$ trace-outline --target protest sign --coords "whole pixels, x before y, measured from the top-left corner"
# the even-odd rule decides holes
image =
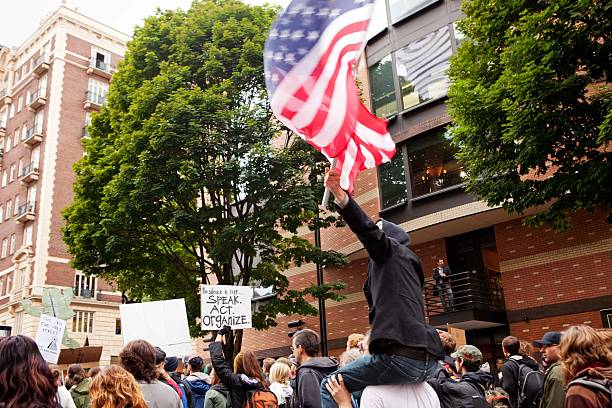
[[[462,346],[467,344],[465,332],[465,330],[448,325],[447,326],[448,332],[452,335],[453,335],[456,341],[456,345],[457,347]]]
[[[56,364],[58,360],[61,348],[62,339],[65,331],[66,321],[45,314],[41,314],[35,341],[45,361],[49,363]]]
[[[180,357],[192,354],[191,338],[190,338],[184,299],[174,299],[170,300],[129,304],[122,304],[120,308],[122,331],[124,345],[133,340],[143,339],[160,348],[169,356],[175,356]]]
[[[201,308],[202,330],[218,330],[227,325],[234,329],[252,328],[252,317],[251,302],[253,294],[253,288],[249,286],[217,285],[201,285]]]

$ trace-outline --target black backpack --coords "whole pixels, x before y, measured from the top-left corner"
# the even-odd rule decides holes
[[[518,404],[518,408],[538,408],[542,397],[544,378],[544,374],[538,369],[534,369],[515,360],[509,360],[515,362],[518,368],[517,372],[518,376],[518,396],[517,400]]]
[[[567,385],[566,389],[568,389],[572,386],[577,385],[581,385],[585,387],[589,388],[594,391],[600,392],[608,395],[611,401],[612,399],[612,382],[605,379],[596,379],[589,377],[580,377],[573,380]]]
[[[492,406],[486,402],[485,393],[484,388],[468,381],[457,381],[447,378],[441,379],[431,379],[427,381],[437,393],[440,403],[440,408],[489,408]]]

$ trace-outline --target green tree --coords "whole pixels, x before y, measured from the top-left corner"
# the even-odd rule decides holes
[[[612,91],[610,87],[612,60],[612,4],[606,0],[525,0],[517,1],[467,0],[462,4],[466,18],[459,23],[459,28],[467,37],[452,60],[450,72],[452,83],[449,93],[450,113],[455,123],[454,141],[460,149],[458,158],[465,163],[469,177],[467,188],[491,205],[502,205],[506,211],[522,214],[527,208],[547,205],[547,210],[526,218],[526,224],[535,226],[548,224],[559,230],[570,227],[568,214],[583,209],[591,211],[601,209],[608,212],[608,222],[612,221],[612,150]]]
[[[135,34],[109,88],[107,103],[93,118],[84,158],[76,165],[75,201],[65,210],[64,239],[73,257],[73,267],[113,281],[132,298],[152,300],[185,297],[193,336],[201,333],[194,320],[199,315],[198,284],[215,281],[220,284],[272,286],[278,295],[254,315],[254,327],[262,329],[275,325],[276,314],[316,314],[318,310],[307,301],[307,296],[339,299],[336,290],[344,286],[338,282],[301,290],[288,290],[288,280],[281,272],[293,264],[319,262],[324,266],[345,264],[344,256],[332,251],[321,251],[296,234],[304,224],[311,228],[328,226],[338,220],[332,216],[317,221],[316,211],[323,189],[320,177],[325,164],[321,156],[302,141],[280,144],[282,129],[271,117],[263,77],[263,45],[277,9],[249,6],[235,0],[195,1],[189,11],[165,11],[148,18]],[[241,331],[236,340],[237,351],[241,344]]]

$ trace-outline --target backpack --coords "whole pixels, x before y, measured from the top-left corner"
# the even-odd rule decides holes
[[[490,408],[491,406],[487,402],[484,395],[485,391],[481,386],[472,383],[468,381],[457,381],[446,378],[444,379],[431,379],[427,381],[434,389],[438,395],[441,408]]]
[[[518,368],[517,372],[518,376],[518,396],[517,400],[518,404],[518,408],[538,408],[542,397],[544,379],[544,375],[540,370],[532,368],[515,360],[511,360],[517,364]]]
[[[276,397],[274,393],[264,388],[254,390],[247,390],[244,408],[278,408],[278,402]]]
[[[566,389],[568,389],[574,385],[581,385],[590,389],[594,391],[600,392],[608,395],[608,396],[612,401],[612,382],[605,379],[596,379],[588,377],[580,377],[573,380],[567,385]]]

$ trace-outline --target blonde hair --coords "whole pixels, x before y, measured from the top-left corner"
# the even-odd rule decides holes
[[[347,345],[348,348],[357,348],[360,341],[364,340],[365,336],[362,334],[354,333],[348,336]]]
[[[111,365],[101,370],[99,374],[94,377],[89,387],[90,403],[90,408],[123,408],[127,407],[134,408],[147,408],[147,406],[140,389],[139,385],[131,374],[123,368],[117,365]]]
[[[564,371],[566,382],[568,382],[575,377],[578,373],[594,363],[601,363],[607,366],[612,365],[612,353],[606,343],[609,341],[607,335],[602,335],[590,326],[584,325],[576,325],[569,328],[563,333],[559,346],[562,366]]]
[[[291,370],[287,364],[280,362],[275,362],[271,367],[269,376],[270,382],[277,382],[282,384],[286,384],[289,380]]]

